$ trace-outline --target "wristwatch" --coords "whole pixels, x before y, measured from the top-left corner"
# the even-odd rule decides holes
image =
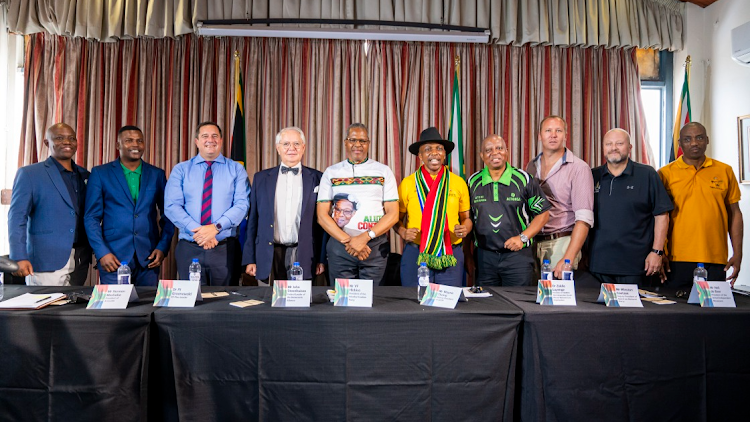
[[[527,236],[523,233],[522,232],[519,236],[522,243],[527,243],[529,240]]]
[[[664,255],[664,251],[662,250],[652,249],[652,251],[650,251],[660,256],[662,256]]]
[[[214,225],[216,230],[218,231],[216,232],[220,232],[222,229],[222,225],[220,223],[215,223]]]
[[[371,239],[375,239],[377,237],[376,233],[372,230],[371,229],[367,231],[368,235],[370,238]]]

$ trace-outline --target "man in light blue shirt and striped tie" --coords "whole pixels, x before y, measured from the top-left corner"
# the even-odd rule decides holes
[[[203,122],[197,126],[195,141],[199,154],[189,160],[176,165],[169,176],[165,193],[165,214],[179,230],[179,240],[175,253],[179,279],[188,279],[188,270],[192,259],[197,258],[201,266],[201,285],[222,285],[237,284],[239,279],[240,247],[237,237],[239,225],[248,213],[250,186],[246,170],[242,165],[222,155],[221,150],[223,143],[221,128],[215,122]]]

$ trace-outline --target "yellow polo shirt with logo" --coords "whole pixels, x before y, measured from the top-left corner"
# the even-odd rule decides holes
[[[451,240],[452,245],[461,243],[461,239],[456,236],[454,232],[455,226],[460,223],[459,218],[459,213],[469,211],[471,206],[468,188],[466,182],[459,176],[449,172],[449,187],[447,211],[447,217]],[[399,213],[407,213],[407,220],[406,229],[414,228],[421,229],[422,212],[417,193],[415,172],[402,180],[399,189]],[[421,238],[417,237],[413,242],[419,244]]]
[[[674,205],[674,209],[670,214],[670,226],[667,241],[668,256],[670,261],[726,264],[728,259],[728,205],[740,202],[740,193],[737,181],[731,167],[725,164],[707,157],[701,167],[697,171],[694,166],[686,164],[681,156],[675,161],[661,168],[658,173]]]

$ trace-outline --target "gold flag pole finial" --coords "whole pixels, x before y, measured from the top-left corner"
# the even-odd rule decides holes
[[[688,55],[685,61],[684,66],[690,66],[691,64],[691,57],[692,56]]]
[[[460,57],[459,55],[455,55],[454,59],[454,63],[456,67],[459,67],[460,65]]]

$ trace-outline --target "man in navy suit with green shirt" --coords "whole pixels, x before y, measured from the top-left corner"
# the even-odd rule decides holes
[[[88,185],[84,222],[89,239],[98,260],[99,275],[102,284],[117,284],[117,268],[125,261],[132,271],[132,284],[144,286],[157,286],[160,266],[169,250],[175,226],[164,215],[164,192],[166,184],[165,172],[142,160],[146,145],[142,131],[137,126],[125,126],[118,131],[117,142],[120,157],[112,162],[93,168]]]

